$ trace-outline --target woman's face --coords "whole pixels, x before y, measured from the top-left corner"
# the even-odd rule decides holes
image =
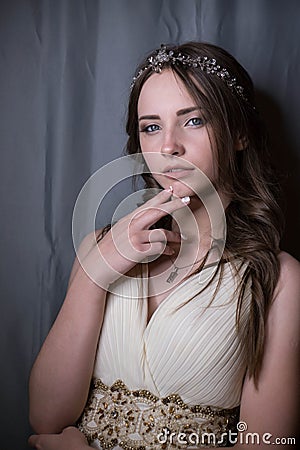
[[[208,132],[209,125],[205,123],[201,111],[189,94],[181,80],[170,70],[166,69],[160,73],[155,73],[148,78],[142,88],[138,103],[139,136],[141,149],[148,166],[157,182],[166,189],[172,186],[175,195],[182,197],[187,195],[194,196],[203,182],[203,178],[197,169],[201,171],[213,182],[216,178],[216,169],[210,140]]]

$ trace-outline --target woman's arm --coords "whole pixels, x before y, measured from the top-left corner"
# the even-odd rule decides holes
[[[260,448],[269,446],[268,441],[272,444],[276,439],[294,437],[299,434],[300,412],[300,263],[288,254],[282,252],[280,256],[281,272],[274,299],[268,316],[266,332],[266,338],[263,362],[256,390],[252,379],[246,379],[243,388],[241,406],[240,420],[247,424],[247,431],[241,433],[245,441],[247,433],[258,433],[260,441]],[[251,444],[251,435],[247,435]],[[286,448],[292,448],[289,443]],[[249,444],[245,447],[254,447]],[[258,439],[254,435],[253,439]],[[241,446],[238,442],[237,447]]]
[[[63,428],[74,423],[80,415],[85,405],[91,380],[97,345],[102,324],[106,295],[106,291],[95,284],[87,275],[76,258],[71,274],[68,291],[64,303],[54,324],[47,337],[32,369],[29,386],[30,404],[30,421],[35,431],[39,433],[56,433],[61,432]],[[90,235],[81,244],[80,254],[88,254],[92,247]]]

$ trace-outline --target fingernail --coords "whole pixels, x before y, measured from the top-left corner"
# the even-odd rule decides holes
[[[181,198],[181,201],[185,204],[189,204],[190,202],[190,197],[188,196],[184,196],[186,197]]]
[[[172,188],[171,184],[167,190],[168,192],[173,193],[173,186]]]

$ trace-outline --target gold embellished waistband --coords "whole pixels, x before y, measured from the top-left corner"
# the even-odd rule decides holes
[[[154,449],[201,447],[209,446],[218,447],[227,445],[226,436],[229,430],[233,430],[238,419],[239,408],[224,409],[200,405],[187,405],[178,394],[172,394],[161,399],[146,389],[130,390],[121,380],[117,380],[112,386],[108,386],[98,379],[93,379],[89,399],[86,407],[78,423],[78,427],[85,435],[90,443],[98,440],[102,449],[108,449],[118,446],[126,450],[137,449],[141,450]]]

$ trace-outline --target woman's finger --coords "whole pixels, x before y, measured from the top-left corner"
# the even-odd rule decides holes
[[[172,200],[173,190],[169,189],[165,190],[161,190],[159,193],[154,196],[137,208],[130,215],[134,215],[138,213],[142,213],[146,210],[151,207],[154,207],[168,203]]]
[[[181,234],[178,232],[162,229],[158,229],[164,232],[166,239],[167,242],[170,243],[178,243],[180,244],[182,240]],[[155,231],[157,230],[152,230]]]
[[[28,440],[28,444],[32,447],[37,449],[37,450],[41,449],[42,450],[60,450],[57,448],[58,438],[58,437],[62,435],[52,434],[41,434],[39,435],[34,435],[30,436]]]
[[[145,230],[141,232],[140,237],[142,243],[157,242],[166,242],[179,243],[181,242],[181,238],[180,233],[175,232],[164,229],[154,229],[152,230]]]
[[[166,190],[162,190],[157,194],[155,195],[142,205],[139,208],[137,208],[142,210],[144,207],[155,206],[163,203],[167,201],[171,198],[173,191],[174,190],[168,189]]]
[[[49,434],[31,435],[28,440],[29,446],[37,449],[44,450],[81,450],[84,448],[88,448],[88,443],[84,436],[77,428],[73,427],[67,427],[59,434]]]
[[[38,443],[38,441],[39,435],[31,435],[28,440],[28,443],[30,447],[35,448],[37,443]]]
[[[38,435],[31,435],[28,440],[28,444],[32,447],[37,449],[46,450],[59,450],[57,447],[57,440],[60,435],[54,434],[42,434]]]
[[[144,247],[143,253],[145,258],[146,257],[156,255],[166,254],[168,255],[172,255],[174,254],[174,250],[172,249],[163,242],[156,242],[152,243],[144,244],[143,249]]]
[[[174,212],[179,209],[186,207],[190,201],[190,197],[185,197],[183,198],[177,198],[166,203],[160,204],[156,206],[151,205],[144,209],[142,214],[134,214],[132,217],[132,222],[136,222],[139,228],[148,228],[159,220],[163,217]],[[135,213],[138,211],[136,209]]]

